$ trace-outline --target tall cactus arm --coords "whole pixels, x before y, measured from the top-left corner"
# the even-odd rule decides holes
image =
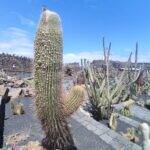
[[[83,102],[85,98],[85,91],[84,87],[80,85],[77,85],[73,87],[67,97],[65,101],[64,102],[64,107],[66,114],[66,116],[69,116],[77,110]]]

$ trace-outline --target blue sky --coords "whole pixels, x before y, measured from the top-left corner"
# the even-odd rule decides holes
[[[94,59],[102,59],[102,37],[106,36],[106,42],[112,41],[112,45],[111,58],[117,60],[121,60],[125,61],[132,50],[134,52],[136,40],[139,42],[139,61],[150,62],[150,10],[149,8],[150,4],[150,0],[1,0],[0,9],[0,17],[1,21],[0,26],[0,52],[14,53],[18,55],[22,55],[26,56],[33,57],[34,54],[33,49],[33,43],[37,25],[39,18],[42,6],[45,5],[51,10],[56,11],[60,15],[62,22],[63,27],[64,45],[64,62],[80,61],[81,58]]]

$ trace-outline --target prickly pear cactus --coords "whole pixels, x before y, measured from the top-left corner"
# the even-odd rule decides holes
[[[42,144],[46,149],[53,150],[58,149],[62,150],[66,150],[75,149],[73,140],[68,128],[67,123],[63,114],[61,102],[61,84],[62,62],[62,49],[63,45],[62,36],[61,21],[58,15],[54,12],[44,9],[42,13],[35,40],[35,61],[34,59],[35,67],[35,84],[36,96],[35,100],[37,111],[38,116],[41,121],[42,126],[46,136],[44,140],[43,138]]]
[[[85,90],[83,86],[79,85],[75,85],[71,90],[68,96],[67,97],[65,102],[64,103],[64,107],[66,114],[66,116],[69,116],[76,111],[83,102],[85,98],[85,93],[84,95]]]

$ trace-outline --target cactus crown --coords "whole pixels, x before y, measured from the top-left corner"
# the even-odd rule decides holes
[[[61,21],[59,15],[56,13],[47,9],[44,9],[42,12],[40,20],[39,27],[40,28],[44,29],[46,31],[51,30],[55,30],[59,31],[60,29],[62,32]]]

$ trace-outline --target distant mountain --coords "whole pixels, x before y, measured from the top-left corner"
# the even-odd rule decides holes
[[[3,53],[1,54],[0,55],[0,69],[3,69],[6,73],[9,72],[28,72],[28,73],[32,72],[33,60],[29,58],[20,56],[12,55]]]
[[[126,62],[116,61],[112,61],[111,59],[110,63],[113,67],[117,68],[121,68],[125,67]],[[92,65],[96,67],[99,67],[103,65],[104,63],[104,61],[102,60],[94,60],[91,62],[91,66]],[[140,69],[141,66],[145,68],[146,69],[150,70],[150,63],[143,63],[139,62],[141,63],[137,63],[137,67],[139,67]],[[134,63],[132,63],[132,64],[134,68]]]

